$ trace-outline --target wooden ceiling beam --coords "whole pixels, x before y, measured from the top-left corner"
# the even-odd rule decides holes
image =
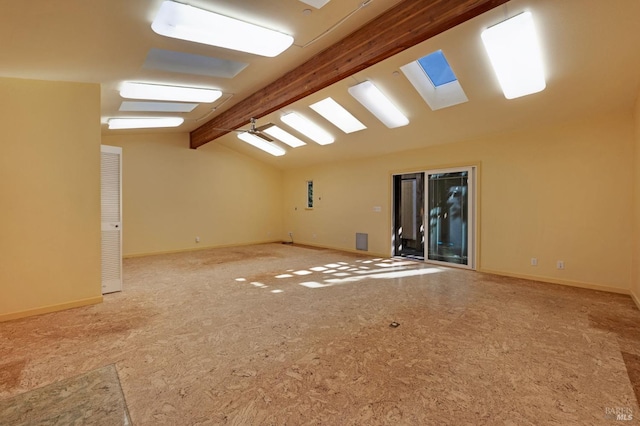
[[[239,102],[190,133],[190,147],[195,149],[227,133],[224,129],[235,129],[248,124],[250,118],[260,118],[356,73],[498,6],[509,0],[404,0],[395,6],[338,42],[332,45],[306,62],[290,71],[275,81]]]

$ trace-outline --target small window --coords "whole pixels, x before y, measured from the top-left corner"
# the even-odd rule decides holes
[[[313,207],[313,182],[314,181],[310,180],[306,182],[307,186],[307,209],[312,209]]]

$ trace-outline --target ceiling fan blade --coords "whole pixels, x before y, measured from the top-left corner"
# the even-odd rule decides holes
[[[251,130],[249,129],[234,129],[216,128],[212,128],[215,130],[230,132],[240,132],[238,133],[248,132]]]
[[[267,123],[265,124],[260,126],[255,128],[255,130],[259,132],[263,131],[268,128],[272,127],[275,125],[272,123]]]
[[[249,132],[252,134],[263,139],[268,142],[273,142],[273,139],[272,139],[260,132]]]

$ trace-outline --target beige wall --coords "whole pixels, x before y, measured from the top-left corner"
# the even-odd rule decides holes
[[[167,134],[136,134],[103,136],[103,144],[123,147],[123,251],[125,256],[176,251],[218,246],[246,244],[280,240],[282,232],[282,171],[214,143],[210,143],[196,150],[189,149],[189,135],[185,133]],[[200,237],[200,243],[195,242],[195,237]]]
[[[635,125],[635,135],[634,178],[634,187],[633,192],[634,208],[633,249],[633,276],[632,295],[639,308],[640,306],[640,91],[636,100],[634,115]]]
[[[388,256],[391,251],[391,174],[446,166],[479,165],[479,269],[509,275],[528,277],[547,281],[627,292],[631,286],[632,238],[633,118],[627,113],[595,117],[554,127],[539,128],[454,144],[449,144],[365,160],[338,162],[329,165],[286,171],[285,176],[285,232],[292,231],[297,242],[335,248],[353,250],[356,231],[369,233],[369,252]],[[313,210],[305,210],[305,180],[314,179],[316,205]],[[565,261],[566,270],[556,270],[556,260]],[[531,257],[538,258],[538,267],[529,266]],[[381,206],[381,212],[374,212],[374,206]]]
[[[0,320],[4,320],[101,301],[100,262],[100,85],[35,81],[0,78],[0,122],[2,150],[0,163]]]

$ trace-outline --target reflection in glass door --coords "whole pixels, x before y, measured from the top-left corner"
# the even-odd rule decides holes
[[[393,233],[394,255],[424,260],[424,173],[413,173],[394,176],[393,180],[394,214],[394,229]]]
[[[473,238],[473,169],[448,170],[428,173],[427,195],[428,227],[428,252],[427,256],[429,260],[464,265],[473,268],[472,244]]]

